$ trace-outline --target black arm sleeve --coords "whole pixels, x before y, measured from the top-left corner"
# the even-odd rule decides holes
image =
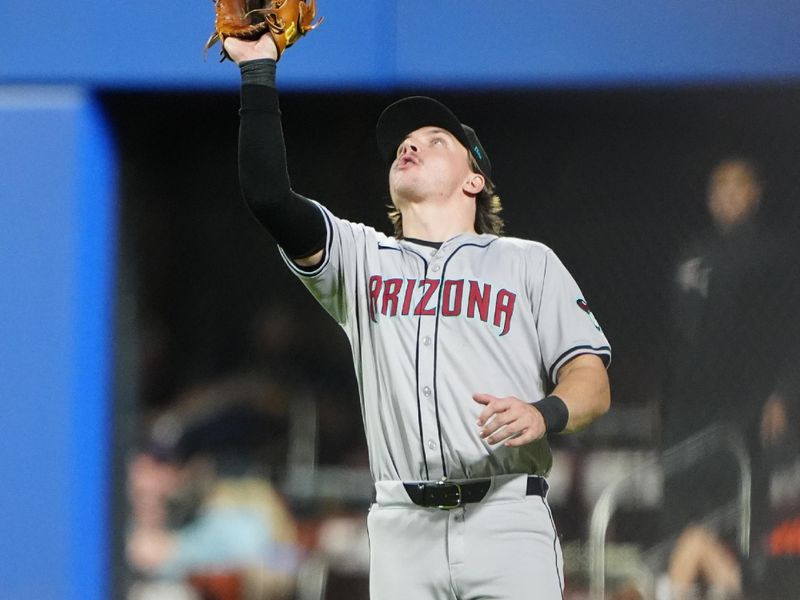
[[[264,59],[241,63],[242,75],[239,144],[239,170],[240,186],[244,200],[254,215],[291,258],[309,257],[325,247],[326,229],[324,216],[310,200],[294,192],[290,186],[277,91],[274,85],[274,61]]]

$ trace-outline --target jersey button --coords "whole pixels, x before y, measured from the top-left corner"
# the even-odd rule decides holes
[[[436,442],[432,440],[428,440],[427,445],[430,450],[435,450],[437,446]]]
[[[422,341],[425,346],[430,346],[432,339],[430,336],[425,336]]]
[[[427,386],[424,386],[422,390],[424,396],[429,397],[431,394],[431,388]]]
[[[432,271],[437,272],[441,269],[441,265],[437,264],[433,264],[435,265],[432,265]]]

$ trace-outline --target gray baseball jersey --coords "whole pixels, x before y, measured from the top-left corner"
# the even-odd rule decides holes
[[[328,227],[324,260],[313,272],[300,269],[282,252],[284,260],[328,312],[345,329],[351,343],[372,474],[376,482],[475,478],[520,473],[546,475],[553,460],[546,437],[518,448],[488,444],[480,438],[476,420],[483,407],[471,398],[474,393],[487,393],[498,397],[515,396],[531,403],[544,397],[562,365],[579,354],[593,353],[610,362],[610,346],[573,278],[550,248],[536,242],[492,235],[460,234],[437,247],[388,237],[370,227],[340,219],[320,205]]]

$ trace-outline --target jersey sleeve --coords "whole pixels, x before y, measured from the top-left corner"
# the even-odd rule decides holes
[[[547,249],[538,285],[539,298],[536,317],[537,329],[542,359],[550,381],[557,384],[557,371],[568,361],[579,355],[588,353],[598,355],[607,367],[611,362],[611,349],[608,341],[575,280],[552,250]]]
[[[377,246],[376,231],[368,227],[338,218],[327,209],[318,203],[314,202],[324,217],[326,229],[324,255],[321,263],[311,270],[300,267],[291,259],[283,248],[279,247],[280,254],[286,264],[330,315],[341,325],[346,325],[354,311],[353,303],[357,301],[356,289],[358,274],[365,269],[367,247],[371,240]]]

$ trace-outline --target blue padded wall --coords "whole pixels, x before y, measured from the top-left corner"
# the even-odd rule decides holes
[[[103,600],[107,598],[110,413],[115,199],[111,141],[101,112],[91,95],[77,88],[43,87],[0,87],[0,147],[2,215],[0,222],[0,396],[0,473],[4,482],[0,492],[0,597],[45,600]]]

